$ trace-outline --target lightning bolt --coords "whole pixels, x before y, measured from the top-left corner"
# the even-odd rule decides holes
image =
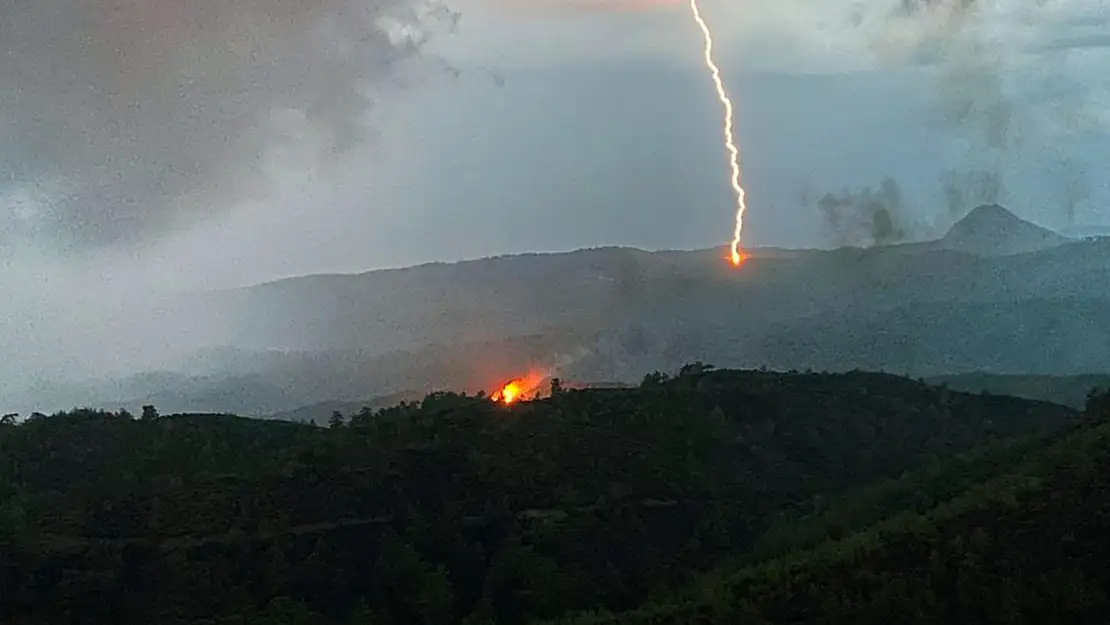
[[[736,211],[734,232],[731,244],[731,262],[738,267],[747,257],[740,246],[746,208],[745,191],[741,184],[741,171],[739,163],[739,151],[734,136],[734,107],[721,78],[720,70],[713,58],[714,42],[710,28],[702,16],[698,0],[689,0],[690,9],[694,20],[700,28],[704,37],[704,57],[705,63],[710,72],[719,99],[724,108],[724,142],[728,153],[731,170],[731,185],[736,197]]]

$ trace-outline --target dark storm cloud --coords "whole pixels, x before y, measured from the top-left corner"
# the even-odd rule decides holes
[[[414,5],[408,0],[53,0],[0,0],[0,164],[1,240],[25,236],[44,237],[51,245],[83,248],[141,239],[262,192],[265,151],[286,133],[309,133],[319,154],[340,152],[363,138],[364,115],[372,103],[374,88],[396,75],[399,64],[419,51],[429,23],[450,24],[455,17],[440,5]],[[297,124],[283,129],[280,117],[291,112]]]

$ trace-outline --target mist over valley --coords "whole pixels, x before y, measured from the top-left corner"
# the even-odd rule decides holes
[[[1110,351],[1110,238],[1070,239],[1020,219],[1001,206],[987,205],[974,209],[938,240],[873,247],[820,250],[755,249],[740,273],[721,262],[721,250],[647,252],[629,248],[600,248],[567,253],[519,255],[348,275],[305,276],[249,287],[203,293],[181,302],[179,311],[203,310],[205,317],[219,319],[229,340],[189,352],[172,367],[109,380],[32,388],[28,408],[45,412],[81,405],[109,408],[153,404],[175,412],[229,412],[262,417],[328,401],[363,402],[399,395],[417,397],[435,390],[492,391],[507,380],[533,369],[571,381],[635,383],[651,370],[672,371],[697,359],[723,367],[834,371],[879,370],[919,377],[974,373],[1072,376],[1105,373]]]

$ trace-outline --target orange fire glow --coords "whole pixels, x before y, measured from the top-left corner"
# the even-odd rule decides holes
[[[493,400],[506,405],[513,404],[538,394],[545,380],[548,376],[543,373],[533,372],[521,378],[514,379],[506,383],[491,396]]]
[[[511,381],[505,385],[495,396],[495,400],[505,404],[510,404],[514,403],[520,399],[524,392],[518,381]]]

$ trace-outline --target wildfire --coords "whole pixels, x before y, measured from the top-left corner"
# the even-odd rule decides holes
[[[533,372],[521,378],[513,379],[506,383],[491,396],[493,400],[506,405],[514,404],[531,396],[537,395],[542,389],[543,383],[548,377],[547,373]]]
[[[735,267],[740,265],[748,258],[740,246],[746,208],[745,191],[741,184],[741,171],[739,163],[739,151],[733,134],[734,120],[734,107],[721,78],[720,71],[713,58],[714,42],[710,28],[702,16],[698,0],[688,0],[693,18],[703,33],[704,41],[704,58],[706,66],[709,70],[719,99],[724,109],[723,133],[725,146],[728,153],[731,172],[731,185],[736,197],[736,210],[734,231],[730,251],[730,260]]]
[[[520,399],[524,392],[518,381],[511,381],[503,386],[498,393],[493,396],[495,400],[507,405],[514,403]]]

